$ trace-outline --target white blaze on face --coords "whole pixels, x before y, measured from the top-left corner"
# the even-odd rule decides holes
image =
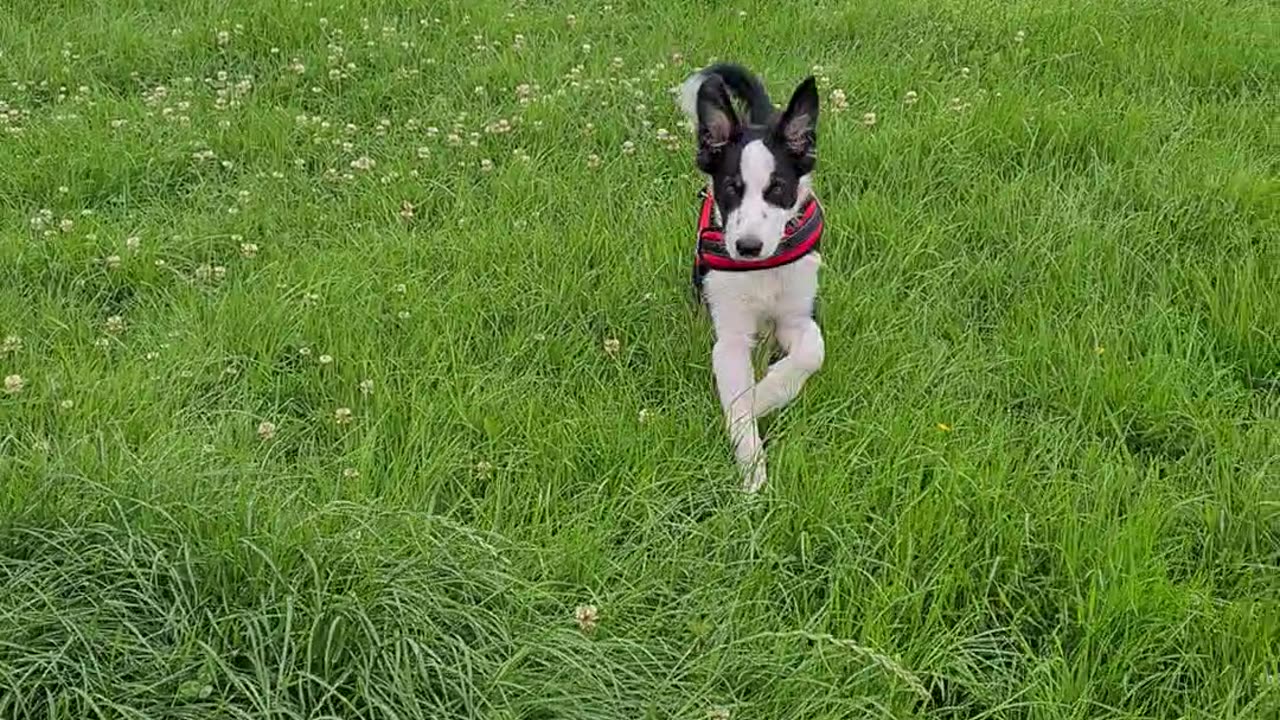
[[[770,183],[776,164],[773,154],[761,140],[755,140],[744,146],[740,156],[740,172],[744,186],[741,203],[725,220],[726,244],[731,254],[736,255],[736,241],[743,237],[754,237],[762,242],[761,258],[770,257],[775,253],[783,237],[786,225],[792,214],[792,209],[772,205],[765,200],[764,195]]]

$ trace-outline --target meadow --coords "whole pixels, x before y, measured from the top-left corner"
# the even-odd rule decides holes
[[[0,5],[0,601],[0,718],[475,718],[515,720],[833,718],[1232,719],[1280,717],[1280,5],[1266,0],[918,0],[701,3],[685,0],[411,2],[407,0],[8,0]],[[710,373],[710,331],[688,288],[698,178],[690,135],[669,91],[711,59],[739,61],[760,72],[778,103],[810,73],[822,91],[817,189],[828,215],[820,309],[828,359],[795,404],[768,422],[769,485],[756,496],[741,494]]]

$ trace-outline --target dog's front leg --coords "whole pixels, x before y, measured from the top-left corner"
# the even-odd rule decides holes
[[[752,415],[759,418],[790,403],[798,394],[808,378],[819,370],[824,362],[825,352],[824,340],[820,328],[814,320],[807,316],[802,318],[785,320],[777,323],[776,336],[787,355],[772,365],[767,373],[754,388]]]
[[[764,455],[753,412],[754,376],[751,360],[753,341],[751,335],[743,333],[718,334],[713,350],[712,361],[717,387],[738,466],[743,474],[743,489],[754,494],[767,482]]]

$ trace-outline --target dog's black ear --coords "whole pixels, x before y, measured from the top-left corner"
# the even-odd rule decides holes
[[[809,75],[795,90],[786,109],[780,117],[776,129],[777,137],[795,157],[807,160],[811,163],[816,157],[816,134],[819,106],[819,98],[814,77]]]
[[[724,147],[736,139],[740,131],[740,124],[727,87],[719,75],[709,75],[699,88],[696,101],[698,146],[697,161],[699,167],[705,172],[711,173],[718,162]]]

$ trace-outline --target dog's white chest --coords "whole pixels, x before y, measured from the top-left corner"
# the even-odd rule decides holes
[[[811,316],[818,286],[819,255],[815,253],[796,262],[777,268],[748,272],[710,272],[705,280],[704,289],[709,307],[718,327],[729,326],[737,329],[754,331],[762,322]]]

